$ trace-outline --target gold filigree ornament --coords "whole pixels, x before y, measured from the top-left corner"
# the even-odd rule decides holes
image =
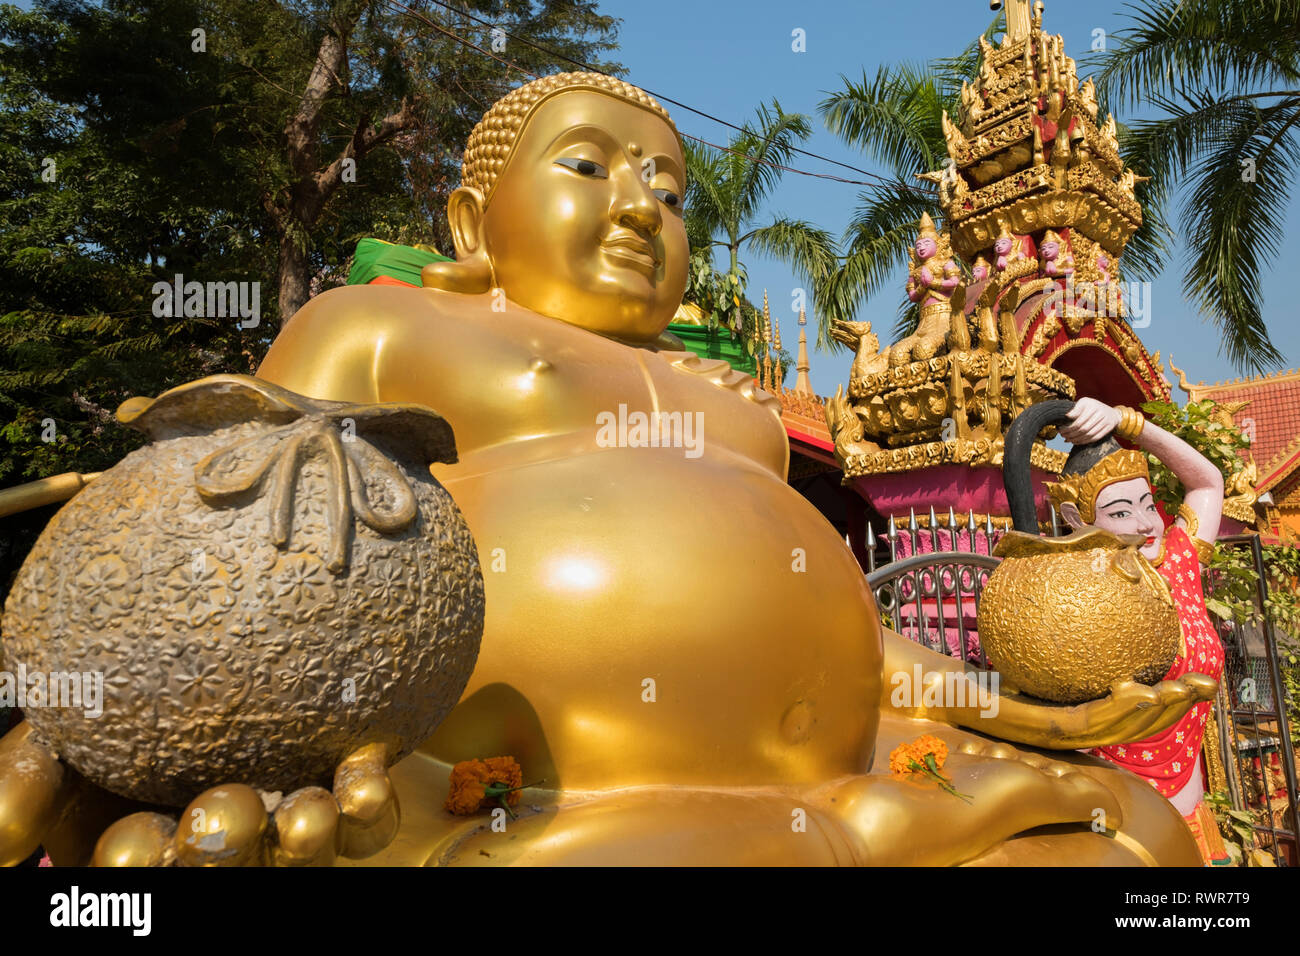
[[[1078,704],[1104,697],[1118,681],[1153,684],[1165,676],[1177,653],[1181,637],[1179,620],[1168,585],[1139,550],[1143,536],[1121,535],[1089,526],[1063,538],[1046,538],[1010,531],[993,550],[1003,560],[989,580],[978,609],[977,624],[981,642],[991,664],[1010,686],[1034,697],[1065,704]]]
[[[40,742],[94,782],[125,796],[160,804],[182,804],[209,787],[233,781],[282,792],[329,781],[341,759],[367,743],[383,743],[398,760],[432,732],[464,690],[477,658],[483,623],[483,583],[475,545],[457,505],[429,472],[429,463],[456,461],[453,431],[440,416],[420,405],[365,405],[313,400],[255,378],[223,374],[121,405],[119,419],[152,439],[81,491],[52,519],[25,562],[6,603],[2,649],[9,669],[102,675],[102,714],[75,707],[31,707],[24,712]]]
[[[1085,524],[1092,524],[1095,518],[1095,506],[1098,495],[1102,489],[1113,483],[1138,478],[1149,480],[1149,469],[1146,457],[1141,451],[1122,449],[1105,457],[1083,475],[1062,476],[1059,482],[1046,482],[1049,498],[1058,508],[1065,503],[1071,503],[1077,508]]]

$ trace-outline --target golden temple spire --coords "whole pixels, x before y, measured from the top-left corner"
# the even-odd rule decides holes
[[[773,383],[776,389],[783,388],[784,370],[781,355],[782,346],[780,333],[779,320],[771,322],[771,328],[773,340],[774,370],[774,378]]]
[[[1012,43],[1029,35],[1031,25],[1029,0],[1007,0],[1005,17],[1007,26],[1007,42]],[[1038,1],[1035,5],[1035,12],[1040,19],[1042,15],[1042,3]],[[995,10],[1002,6],[1001,0],[991,0],[990,7]]]
[[[796,369],[797,375],[795,391],[799,393],[811,396],[815,394],[812,388],[809,377],[810,365],[807,351],[806,332],[806,312],[801,307],[798,320],[799,330],[798,348]]]
[[[763,351],[763,356],[760,383],[760,387],[768,391],[772,391],[772,370],[770,345],[772,341],[772,324],[767,291],[765,288],[763,304],[763,319],[761,323],[761,339]]]

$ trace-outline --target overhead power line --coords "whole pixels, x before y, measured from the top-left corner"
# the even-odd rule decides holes
[[[929,192],[898,179],[893,179],[796,147],[790,147],[793,152],[865,175],[877,182],[870,182],[799,169],[749,155],[739,150],[683,132],[682,136],[709,147],[737,155],[749,161],[803,176],[877,189],[901,189],[929,196]],[[496,29],[509,39],[529,47],[555,59],[589,72],[610,76],[607,72],[524,38],[515,36],[486,20],[442,0],[427,1],[490,29]],[[481,47],[398,0],[386,0],[391,6],[424,23],[453,40],[533,79],[539,78],[539,74]],[[753,131],[664,95],[647,87],[640,86],[646,93],[660,100],[742,133],[752,134]]]

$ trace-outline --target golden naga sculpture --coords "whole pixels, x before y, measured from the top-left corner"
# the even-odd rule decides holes
[[[928,213],[922,213],[919,233],[911,252],[907,292],[910,300],[919,305],[920,319],[916,332],[890,347],[888,364],[896,366],[933,357],[945,343],[950,325],[951,301],[961,282],[961,271],[953,259],[949,239],[946,233],[938,235]]]
[[[660,347],[685,287],[688,248],[680,210],[686,175],[678,133],[663,109],[641,91],[605,76],[578,73],[546,77],[513,91],[486,114],[466,152],[464,183],[448,202],[457,261],[426,267],[423,288],[347,286],[315,297],[285,325],[258,374],[263,380],[316,399],[360,404],[413,403],[435,409],[456,427],[458,461],[433,463],[432,472],[464,513],[483,563],[486,613],[478,662],[460,703],[417,751],[378,778],[365,809],[372,817],[401,801],[401,827],[376,862],[395,864],[715,864],[1194,863],[1197,850],[1176,812],[1136,778],[1072,751],[1168,726],[1205,692],[1194,680],[1119,687],[1105,700],[1061,708],[1007,694],[989,701],[948,700],[929,692],[968,678],[968,668],[883,630],[862,571],[834,529],[785,480],[790,452],[775,399],[728,365]],[[0,745],[0,830],[11,847],[50,828],[62,768],[25,727]],[[505,832],[442,810],[451,765],[466,758],[515,756],[532,788]],[[945,772],[968,801],[889,771],[888,752],[922,733],[936,734],[950,749]],[[118,823],[99,843],[100,862],[166,860],[167,822],[138,815]],[[221,808],[236,851],[266,839],[266,811],[228,796]],[[641,413],[667,431],[656,444],[621,435],[608,422]],[[991,740],[989,736],[1062,750],[1054,757]],[[916,676],[912,700],[890,706],[900,684]],[[41,771],[19,775],[13,761],[33,759]],[[681,503],[715,501],[706,515]],[[329,804],[313,805],[329,830]],[[1108,832],[1092,831],[1100,809]]]

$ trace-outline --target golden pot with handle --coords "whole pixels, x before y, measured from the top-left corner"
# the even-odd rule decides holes
[[[1004,478],[1016,530],[1007,534],[993,552],[1003,560],[990,577],[979,604],[977,623],[980,640],[990,663],[1011,687],[1037,698],[1075,705],[1106,696],[1114,682],[1132,680],[1151,685],[1164,677],[1177,654],[1181,639],[1179,618],[1168,585],[1138,549],[1145,539],[1087,526],[1062,539],[1038,536],[1029,464],[1029,447],[1045,426],[1064,423],[1072,402],[1043,402],[1021,413],[1008,431],[1004,459]]]

